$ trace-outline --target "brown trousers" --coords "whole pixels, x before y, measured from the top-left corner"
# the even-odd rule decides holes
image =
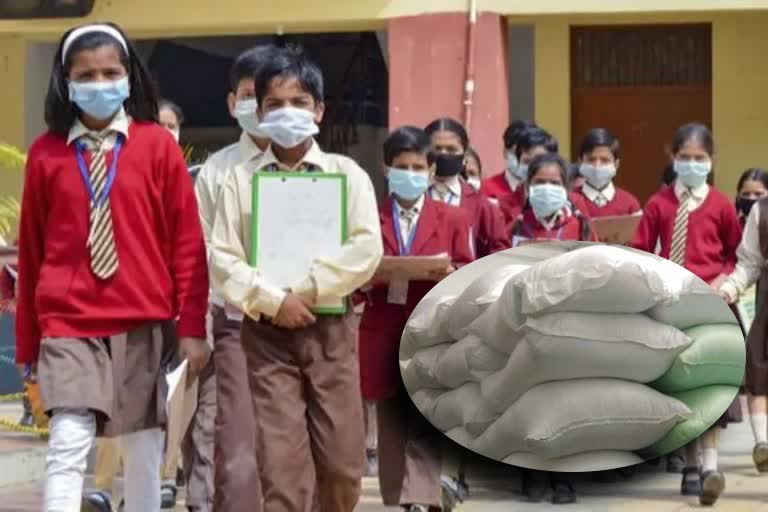
[[[379,483],[384,505],[395,506],[416,504],[442,509],[441,473],[441,453],[440,449],[441,437],[437,431],[420,413],[413,404],[403,387],[392,399],[377,402]]]
[[[216,386],[215,363],[211,360],[199,376],[197,409],[182,442],[182,459],[187,489],[185,502],[188,509],[193,512],[210,512],[214,508],[214,426],[216,414]]]
[[[262,495],[257,462],[255,424],[245,356],[240,340],[241,323],[227,318],[223,308],[213,307],[213,327],[214,343],[213,358],[216,370],[217,408],[215,419],[214,478],[215,482],[214,509],[218,512],[261,512]]]
[[[356,335],[352,318],[350,314],[344,316],[320,315],[314,325],[306,329],[289,330],[246,319],[242,331],[242,343],[246,354],[257,429],[257,446],[264,497],[264,510],[271,512],[352,512],[359,500],[364,469],[365,440]]]

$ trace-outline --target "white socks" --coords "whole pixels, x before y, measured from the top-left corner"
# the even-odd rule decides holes
[[[756,443],[764,443],[768,442],[768,415],[765,413],[750,414],[750,421]]]
[[[709,471],[716,471],[718,468],[718,452],[717,448],[703,448],[703,465],[702,469],[704,472]]]
[[[151,429],[129,434],[122,435],[125,476],[124,476],[125,512],[154,512],[160,510],[161,502],[161,480],[160,467],[163,453],[164,433],[161,429]]]
[[[95,438],[96,424],[94,415],[86,410],[55,410],[50,422],[50,435],[46,460],[46,474],[44,508],[44,512],[71,512],[80,510],[84,476],[87,464],[87,458]]]

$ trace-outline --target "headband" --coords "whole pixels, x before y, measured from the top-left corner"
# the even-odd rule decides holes
[[[72,31],[65,40],[62,46],[62,64],[64,64],[71,44],[85,34],[98,32],[106,34],[114,38],[123,48],[128,55],[130,53],[125,39],[117,29],[105,24],[92,24],[79,27]]]

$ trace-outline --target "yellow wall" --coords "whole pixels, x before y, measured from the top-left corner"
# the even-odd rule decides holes
[[[569,33],[571,25],[683,22],[713,22],[713,127],[717,148],[717,164],[716,185],[729,195],[734,193],[738,177],[747,167],[768,166],[768,155],[764,149],[768,132],[768,72],[761,54],[768,45],[768,13],[697,14],[684,17],[661,15],[627,16],[511,17],[509,23],[535,23],[535,119],[552,131],[561,141],[562,154],[570,156],[570,65]]]
[[[25,42],[18,37],[0,35],[0,142],[24,148],[24,137],[25,132],[24,113]],[[24,176],[20,173],[13,174],[0,171],[0,196],[11,195],[19,196]]]

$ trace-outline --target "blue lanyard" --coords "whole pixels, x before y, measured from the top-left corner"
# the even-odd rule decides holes
[[[96,207],[101,207],[106,201],[109,196],[116,175],[118,158],[122,147],[123,141],[122,136],[118,135],[113,148],[113,156],[111,164],[109,167],[101,197],[97,198],[90,178],[90,173],[84,158],[85,146],[81,141],[76,143],[76,155],[80,173],[88,191],[91,200]]]
[[[393,226],[397,241],[399,256],[406,256],[410,255],[413,242],[414,242],[418,226],[418,220],[415,226],[413,226],[409,235],[407,243],[404,245],[399,222],[399,212],[395,199],[392,200],[393,220]]]

